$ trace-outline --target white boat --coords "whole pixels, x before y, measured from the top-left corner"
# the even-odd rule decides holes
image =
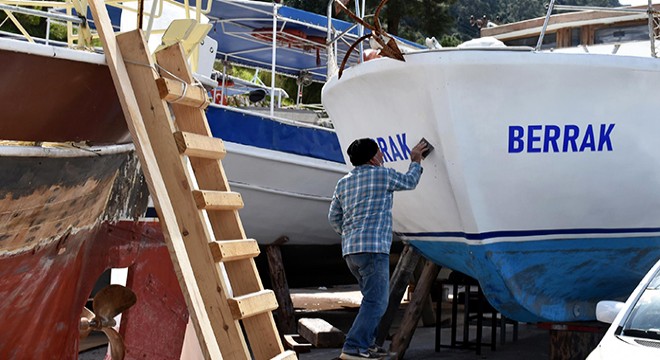
[[[660,74],[660,60],[650,56],[646,8],[641,13],[592,11],[552,16],[544,27],[544,19],[534,20],[537,27],[525,33],[524,24],[514,24],[497,36],[504,40],[547,33],[556,34],[557,44],[566,44],[561,38],[582,32],[592,43],[573,49],[535,50],[531,47],[509,46],[486,39],[452,48],[405,53],[405,62],[384,57],[347,69],[341,78],[333,76],[323,88],[323,103],[332,119],[343,149],[355,138],[374,137],[385,155],[385,165],[400,170],[407,169],[409,149],[424,136],[436,149],[423,163],[424,173],[416,190],[397,194],[393,211],[395,232],[435,262],[478,279],[489,302],[508,317],[527,322],[546,321],[559,322],[595,320],[595,304],[600,300],[627,296],[660,256],[660,144],[657,140],[660,124],[655,105]],[[632,44],[605,44],[610,49],[599,55],[592,31],[620,26],[623,20],[625,26],[638,25],[647,29],[644,54],[623,51]]]

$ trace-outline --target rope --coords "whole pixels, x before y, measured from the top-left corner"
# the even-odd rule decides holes
[[[180,82],[183,88],[181,96],[170,102],[172,103],[176,103],[184,99],[187,93],[189,84],[184,80],[174,74],[163,67],[156,63],[152,65],[147,63],[142,63],[124,59],[124,62],[135,65],[147,67],[151,69],[156,75],[161,76],[159,70],[163,71],[175,80]],[[203,84],[193,77],[193,82],[192,86],[196,86],[205,91]],[[204,109],[209,101],[205,101],[196,108]]]

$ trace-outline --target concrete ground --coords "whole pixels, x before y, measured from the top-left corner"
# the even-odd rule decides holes
[[[482,345],[481,355],[477,355],[475,347],[467,348],[448,348],[442,347],[439,352],[435,352],[435,326],[425,326],[421,324],[416,329],[409,347],[405,353],[404,359],[453,359],[457,360],[480,359],[506,360],[533,359],[549,359],[549,330],[539,329],[535,324],[519,324],[518,335],[518,340],[513,343],[513,325],[506,326],[506,340],[504,344],[500,344],[500,331],[498,327],[496,338],[496,351],[491,350],[489,343],[491,334],[490,327],[484,326],[482,340],[486,345]],[[358,290],[351,286],[328,289],[298,289],[292,290],[292,297],[296,311],[296,317],[317,317],[325,320],[345,333],[348,332],[357,311],[361,297]],[[298,354],[300,360],[327,360],[337,358],[341,352],[341,348],[332,348],[326,349],[312,348],[311,352]],[[443,309],[443,326],[441,334],[441,344],[450,345],[451,330],[449,323],[449,309]],[[390,332],[392,334],[396,331],[406,305],[405,300],[396,317]],[[476,327],[471,325],[469,339],[473,342],[476,338]],[[457,340],[461,341],[463,332],[462,326],[457,326]],[[389,339],[384,346],[389,346]]]
[[[447,359],[462,360],[483,359],[504,360],[535,359],[540,360],[549,358],[549,330],[539,329],[535,324],[519,324],[518,340],[513,342],[512,325],[507,326],[506,331],[507,335],[505,344],[500,344],[499,340],[500,334],[498,329],[495,351],[491,350],[490,345],[482,345],[481,355],[477,355],[475,348],[441,348],[439,352],[435,352],[435,327],[419,325],[416,329],[404,358],[417,360],[432,359]],[[328,289],[321,288],[292,289],[291,293],[296,313],[296,318],[322,318],[345,333],[347,333],[357,312],[362,297],[355,286],[339,286]],[[300,360],[328,360],[337,358],[341,352],[341,348],[312,348],[311,352],[298,354]],[[81,353],[78,360],[95,360],[104,359],[108,347],[104,346]],[[448,323],[449,311],[443,311],[442,344],[449,345],[451,331]],[[395,319],[390,334],[394,333],[402,316],[406,305],[405,300]],[[482,341],[490,344],[490,327],[484,326]],[[470,327],[470,341],[474,341],[476,337],[475,326]],[[457,341],[462,339],[462,326],[457,326]],[[389,339],[384,346],[389,346]]]

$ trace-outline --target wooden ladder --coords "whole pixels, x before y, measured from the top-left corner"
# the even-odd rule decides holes
[[[206,103],[206,92],[190,84],[194,81],[180,43],[157,52],[158,68],[167,70],[157,71],[141,30],[120,34],[115,38],[103,0],[91,0],[90,5],[119,97],[157,210],[175,269],[194,324],[201,349],[206,359],[296,359],[296,353],[284,350],[272,314],[278,305],[273,292],[263,288],[254,260],[259,253],[257,241],[246,238],[238,213],[243,204],[240,194],[231,191],[221,162],[226,153],[222,140],[212,137],[202,106]],[[171,109],[165,99],[174,99]],[[241,323],[247,335],[248,345],[243,335]],[[161,327],[168,324],[153,324]]]

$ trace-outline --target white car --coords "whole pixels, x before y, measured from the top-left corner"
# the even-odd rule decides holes
[[[640,283],[625,303],[613,301],[602,301],[597,304],[596,315],[598,320],[612,324],[599,344],[586,360],[627,359],[660,359],[660,261],[658,261]]]

